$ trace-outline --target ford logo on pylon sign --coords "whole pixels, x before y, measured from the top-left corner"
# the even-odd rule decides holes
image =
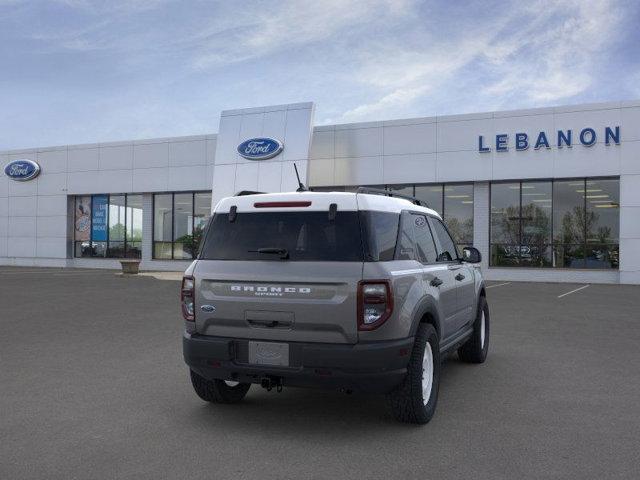
[[[27,181],[37,177],[41,170],[39,164],[31,160],[25,159],[17,160],[11,162],[5,166],[4,171],[7,176],[13,180],[20,181]]]
[[[254,138],[246,140],[237,147],[238,153],[243,157],[250,160],[265,160],[277,156],[283,149],[283,144],[278,140],[270,138]]]

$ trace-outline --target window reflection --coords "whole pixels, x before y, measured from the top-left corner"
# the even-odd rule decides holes
[[[490,262],[492,266],[520,266],[574,268],[618,268],[619,218],[619,179],[577,179],[557,181],[532,181],[491,183],[491,209]]]
[[[74,240],[75,244],[74,253],[76,257],[131,258],[140,258],[142,247],[142,195],[138,194],[76,196],[75,200],[74,231]]]
[[[153,259],[191,259],[196,257],[199,249],[206,224],[211,214],[211,202],[212,196],[210,192],[179,192],[181,193],[154,194],[154,222]]]
[[[464,246],[469,246],[473,244],[473,204],[474,200],[473,189],[473,184],[462,184],[458,185],[444,185],[444,221],[453,238],[460,248]]]

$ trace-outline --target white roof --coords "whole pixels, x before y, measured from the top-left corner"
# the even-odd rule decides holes
[[[350,211],[365,210],[382,211],[398,213],[404,210],[420,211],[433,216],[440,218],[439,214],[434,210],[419,206],[406,199],[373,194],[346,192],[318,192],[307,191],[303,192],[292,192],[272,193],[227,197],[219,201],[213,212],[228,213],[232,205],[236,207],[238,212],[249,212],[262,211],[266,212],[281,211],[328,211],[332,203],[337,204],[338,211]],[[275,202],[310,202],[310,205],[290,206],[273,205],[256,207],[256,204]]]

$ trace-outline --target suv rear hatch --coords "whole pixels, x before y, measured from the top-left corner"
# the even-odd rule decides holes
[[[196,329],[200,334],[247,339],[334,343],[357,343],[357,288],[362,276],[364,254],[355,195],[298,193],[278,195],[274,202],[274,195],[257,195],[229,198],[220,202],[209,225],[194,273],[196,284],[195,309]]]

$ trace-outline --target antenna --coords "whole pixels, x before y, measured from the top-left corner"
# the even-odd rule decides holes
[[[295,171],[299,186],[297,190],[295,191],[299,192],[308,191],[308,190],[302,182],[301,182],[299,174],[297,167],[297,166],[295,163],[293,164]]]

